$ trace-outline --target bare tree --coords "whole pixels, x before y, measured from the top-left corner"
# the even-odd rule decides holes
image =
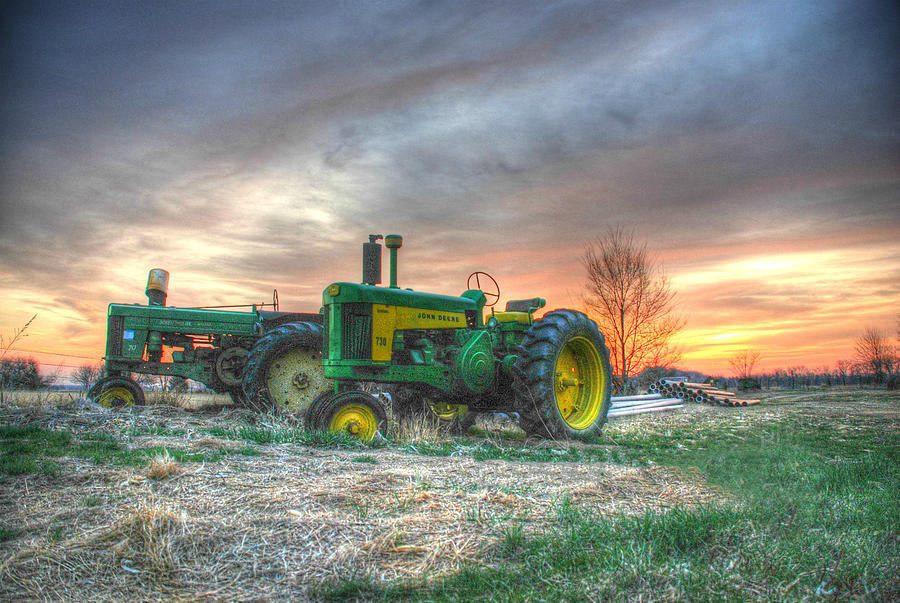
[[[587,272],[587,280],[584,303],[606,337],[610,348],[612,368],[621,375],[623,389],[627,388],[629,375],[637,374],[647,367],[670,367],[680,358],[680,354],[671,344],[671,338],[685,325],[685,320],[674,313],[675,292],[655,259],[650,256],[646,244],[636,242],[633,231],[626,232],[622,227],[610,228],[606,235],[586,244],[582,262]]]
[[[762,353],[758,350],[748,348],[734,355],[728,360],[729,364],[739,379],[748,379],[752,377],[752,373],[762,356]]]
[[[790,381],[790,389],[794,390],[799,383],[802,375],[806,368],[802,366],[791,366],[793,367],[788,367],[787,371]]]
[[[87,391],[99,378],[102,375],[103,369],[102,365],[98,364],[94,365],[88,364],[84,364],[77,368],[73,374],[73,380],[80,385],[83,391]]]
[[[847,378],[851,373],[853,364],[852,361],[846,360],[838,360],[836,365],[837,369],[837,373],[840,379],[842,385],[847,385]]]
[[[37,390],[50,386],[57,379],[57,374],[42,374],[40,370],[40,363],[33,358],[15,357],[0,359],[0,389],[22,389]]]
[[[894,363],[894,347],[888,343],[888,336],[880,329],[876,327],[867,327],[856,341],[856,357],[860,364],[872,374],[876,385],[884,382],[886,373],[892,371]]]

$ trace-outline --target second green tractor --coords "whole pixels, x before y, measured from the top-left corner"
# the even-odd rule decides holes
[[[608,350],[596,324],[582,312],[564,309],[553,310],[536,319],[533,314],[545,306],[543,298],[509,301],[503,312],[492,309],[500,298],[500,288],[490,275],[478,271],[469,276],[466,290],[458,297],[400,289],[397,283],[397,260],[403,237],[372,235],[363,248],[363,283],[337,282],[323,290],[322,326],[310,322],[302,337],[285,337],[285,341],[268,341],[250,351],[242,385],[247,398],[263,402],[272,397],[269,390],[281,386],[289,396],[291,363],[308,376],[311,351],[321,350],[321,370],[331,386],[304,407],[307,428],[348,433],[367,441],[386,431],[388,419],[423,410],[465,430],[480,412],[516,413],[525,433],[556,438],[586,438],[599,434],[607,418],[612,384]],[[390,286],[381,287],[381,238],[390,252]],[[391,412],[385,407],[384,398],[390,398]],[[387,396],[372,395],[374,391],[390,392]]]

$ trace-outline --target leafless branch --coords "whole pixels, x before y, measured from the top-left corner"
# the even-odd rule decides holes
[[[675,291],[655,260],[651,257],[646,245],[635,240],[634,233],[621,227],[609,229],[607,234],[587,244],[581,260],[588,276],[583,302],[607,339],[614,371],[621,375],[624,387],[629,377],[650,366],[669,366],[678,360],[679,354],[670,343],[672,337],[685,325],[685,320],[674,313]]]
[[[748,379],[752,377],[753,371],[763,354],[758,350],[750,349],[746,349],[732,356],[728,361],[736,376],[742,379]]]
[[[873,374],[876,383],[883,383],[886,376],[890,377],[894,371],[897,363],[897,352],[895,346],[890,344],[886,333],[877,327],[867,327],[856,341],[856,356],[858,363]]]

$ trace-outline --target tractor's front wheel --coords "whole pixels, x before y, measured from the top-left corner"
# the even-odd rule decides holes
[[[117,408],[137,406],[145,404],[145,396],[140,386],[133,380],[128,377],[116,376],[107,376],[95,384],[89,391],[87,398],[105,408]]]
[[[522,341],[520,353],[515,365],[520,381],[517,385],[517,409],[520,415],[520,425],[526,433],[554,437],[568,437],[583,438],[601,433],[610,406],[611,384],[611,370],[608,350],[595,322],[582,313],[570,310],[555,310],[535,322]]]
[[[345,433],[366,442],[370,441],[379,433],[385,433],[387,425],[387,416],[384,408],[380,401],[370,394],[360,391],[348,391],[337,394],[323,394],[317,397],[308,411],[306,424],[308,429],[336,433]]]
[[[271,410],[292,412],[305,411],[316,397],[330,388],[330,382],[325,378],[321,358],[323,335],[322,327],[316,323],[300,322],[284,324],[269,331],[258,341],[250,351],[244,373],[243,388],[248,406],[262,412]]]

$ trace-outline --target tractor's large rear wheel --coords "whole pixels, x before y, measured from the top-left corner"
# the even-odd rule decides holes
[[[593,321],[582,313],[570,310],[555,310],[536,321],[523,340],[520,354],[515,365],[520,378],[517,388],[517,409],[520,415],[520,425],[526,433],[544,436],[583,438],[601,433],[610,406],[611,384],[611,368],[604,338]]]
[[[102,379],[89,390],[87,398],[105,408],[116,408],[138,406],[145,404],[144,393],[139,385],[133,380],[128,377],[116,376],[107,376]]]
[[[269,331],[256,343],[249,353],[244,374],[243,388],[248,406],[262,412],[279,411],[303,414],[318,395],[329,390],[332,384],[325,378],[321,358],[323,335],[322,327],[316,323],[299,322],[284,324]]]
[[[308,429],[336,433],[345,433],[366,442],[370,441],[379,433],[384,434],[387,426],[387,417],[384,407],[378,399],[370,394],[360,391],[347,391],[336,394],[323,394],[317,397],[311,406],[307,415],[306,425]]]

